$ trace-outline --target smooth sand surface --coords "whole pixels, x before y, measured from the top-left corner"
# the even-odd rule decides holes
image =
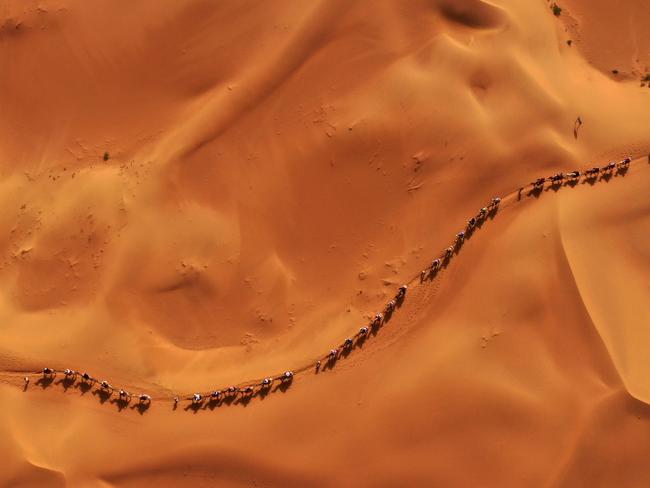
[[[650,88],[639,81],[650,69],[650,11],[645,0],[612,2],[568,0],[557,18],[546,1],[474,0],[207,2],[28,0],[0,4],[0,406],[0,485],[13,486],[500,486],[650,486],[650,281]],[[398,286],[427,266],[482,205],[541,176],[600,164],[629,155],[636,159],[628,172],[591,185],[583,182],[521,199],[509,198],[436,279],[411,288],[404,304],[378,335],[326,371],[298,375],[289,388],[243,403],[193,409],[161,398],[235,384],[309,364],[363,324],[391,298]],[[44,367],[82,369],[123,388],[155,396],[148,410],[122,405],[90,388],[31,382],[23,392],[22,373]]]

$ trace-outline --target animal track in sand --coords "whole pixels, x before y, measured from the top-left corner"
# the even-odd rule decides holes
[[[71,386],[78,388],[83,394],[98,384],[93,393],[103,403],[110,398],[121,410],[128,406],[142,414],[147,411],[152,401],[172,403],[175,411],[181,399],[188,404],[183,410],[196,412],[207,408],[212,409],[224,405],[246,405],[255,397],[263,397],[279,390],[283,392],[289,388],[296,376],[309,372],[317,374],[333,368],[338,361],[345,359],[356,349],[361,347],[375,336],[391,319],[392,315],[400,310],[407,296],[409,286],[425,286],[436,278],[460,251],[464,243],[487,222],[495,217],[500,208],[512,205],[524,197],[538,197],[544,192],[551,190],[556,191],[564,187],[573,187],[580,182],[592,185],[619,175],[624,177],[633,161],[629,157],[622,161],[595,168],[541,178],[507,194],[501,198],[495,198],[477,214],[470,218],[451,244],[434,258],[432,264],[406,282],[382,312],[375,315],[369,324],[362,327],[327,353],[296,369],[262,379],[252,380],[216,390],[191,394],[174,394],[160,387],[156,396],[142,393],[134,394],[108,384],[85,373],[47,368],[38,372],[17,370],[0,372],[0,381],[16,384],[16,377],[24,376],[24,391],[27,390],[32,378],[38,378],[33,382],[44,389],[53,384],[62,385],[66,391]],[[139,400],[131,405],[132,396]],[[490,339],[484,338],[483,348]],[[57,374],[62,376],[55,382]],[[119,392],[118,398],[114,392]]]

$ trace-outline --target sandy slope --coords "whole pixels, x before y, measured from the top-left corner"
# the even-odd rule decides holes
[[[556,19],[545,2],[414,0],[403,2],[136,2],[123,9],[110,2],[14,2],[0,6],[0,275],[0,368],[13,371],[51,366],[86,369],[132,390],[183,392],[255,378],[308,362],[367,320],[406,278],[418,272],[488,197],[514,189],[540,175],[650,151],[650,89],[638,86],[650,52],[645,1],[629,1],[614,12],[606,5],[570,0]],[[20,375],[6,376],[0,386],[3,482],[9,485],[141,486],[149,483],[248,486],[440,485],[445,486],[647,485],[650,419],[647,357],[650,165],[639,161],[627,175],[594,185],[582,184],[507,206],[467,244],[442,278],[417,289],[387,329],[328,373],[298,377],[289,390],[243,405],[194,412],[157,402],[143,415],[75,388],[19,388]],[[610,35],[609,21],[625,26],[625,39]],[[615,60],[622,74],[615,78],[606,68]],[[583,123],[574,137],[574,122],[579,115]],[[598,47],[613,38],[611,52]]]

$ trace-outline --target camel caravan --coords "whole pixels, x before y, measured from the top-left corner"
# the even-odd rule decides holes
[[[371,333],[375,334],[381,327],[385,325],[395,311],[404,301],[409,287],[405,284],[399,287],[394,297],[387,302],[382,313],[376,313],[367,325],[360,327],[357,333],[347,338],[337,346],[332,348],[314,363],[315,371],[319,372],[323,363],[330,367],[355,347],[367,339]],[[190,407],[198,408],[206,402],[213,404],[240,398],[246,400],[258,394],[267,394],[275,383],[285,387],[292,382],[296,373],[292,371],[286,371],[278,376],[269,376],[259,381],[239,386],[231,386],[206,393],[196,392],[185,399],[190,402]],[[60,373],[68,384],[78,381],[86,388],[92,388],[95,384],[102,394],[111,397],[117,390],[117,401],[128,404],[132,398],[137,398],[137,405],[142,409],[148,408],[153,398],[145,393],[133,394],[123,389],[117,389],[106,380],[99,381],[87,372],[82,373],[71,369],[57,370],[45,366],[38,374],[42,376],[41,382],[48,384]],[[457,233],[452,244],[443,250],[419,275],[421,282],[436,275],[460,249],[467,238],[491,216],[497,212],[501,202],[501,197],[493,197],[487,206],[480,208],[478,212],[467,220],[465,228]],[[625,173],[632,160],[629,156],[618,162],[611,162],[601,167],[595,167],[582,171],[577,170],[567,173],[557,173],[548,177],[539,177],[528,185],[532,192],[541,192],[548,182],[552,188],[565,183],[574,184],[583,177],[588,182],[593,182],[599,177],[607,178],[615,172]],[[174,409],[179,402],[179,396],[173,398]],[[26,389],[30,379],[28,375],[24,379]],[[301,370],[309,370],[309,365]],[[526,187],[521,187],[518,194]]]

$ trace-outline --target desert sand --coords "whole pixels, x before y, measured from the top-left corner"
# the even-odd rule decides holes
[[[18,0],[0,4],[0,406],[0,486],[459,486],[650,486],[650,161],[650,65],[649,2],[559,1],[560,16],[543,0],[272,1],[254,2]],[[479,229],[436,277],[410,287],[405,302],[380,332],[325,371],[314,373],[313,362],[371,320],[403,283],[418,275],[492,196],[507,196],[495,216]],[[191,408],[186,394],[251,381],[307,366],[287,387],[245,402]],[[46,367],[86,371],[124,389],[153,396],[149,409],[123,405],[91,388],[32,380],[25,389],[22,377]],[[600,165],[630,155],[634,160],[627,172],[520,197],[509,193],[542,176]]]

